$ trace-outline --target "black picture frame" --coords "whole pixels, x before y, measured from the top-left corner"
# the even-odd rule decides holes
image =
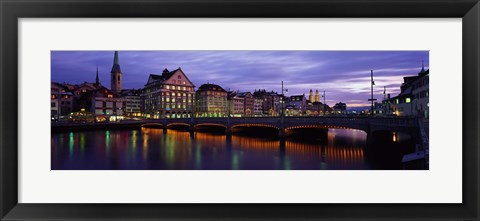
[[[99,219],[122,220],[172,220],[203,219],[232,220],[236,219],[263,220],[279,219],[284,220],[369,220],[374,219],[387,220],[479,220],[479,146],[478,137],[479,75],[480,5],[477,0],[296,0],[262,0],[254,1],[222,0],[146,0],[142,1],[128,0],[111,1],[75,0],[38,0],[0,0],[1,59],[0,90],[0,171],[0,220],[95,220]],[[436,18],[451,17],[462,18],[463,62],[463,99],[463,204],[457,204],[18,204],[18,155],[17,150],[18,140],[18,69],[18,18],[73,18],[77,17],[100,18],[139,17],[211,17],[215,18],[236,17],[283,17],[287,18],[302,17],[361,17],[384,18],[398,17],[413,18]]]

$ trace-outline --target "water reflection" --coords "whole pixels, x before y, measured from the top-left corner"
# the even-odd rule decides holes
[[[169,130],[165,135],[162,129],[143,128],[135,130],[84,131],[52,134],[51,167],[55,170],[81,169],[88,170],[134,170],[173,169],[177,170],[212,169],[220,170],[231,169],[256,170],[279,170],[289,169],[312,170],[327,169],[331,170],[354,169],[401,169],[398,160],[407,144],[401,141],[402,137],[395,134],[386,135],[390,143],[381,143],[380,146],[391,148],[400,149],[400,151],[390,151],[387,155],[378,154],[377,147],[367,148],[367,137],[365,132],[354,130],[331,129],[327,132],[311,132],[303,136],[294,136],[282,141],[274,136],[252,136],[241,134],[226,135],[221,133],[203,132],[191,133],[187,131]]]

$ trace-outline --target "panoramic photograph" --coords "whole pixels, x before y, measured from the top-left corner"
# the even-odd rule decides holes
[[[51,170],[429,170],[429,51],[361,51],[211,50],[119,51],[51,51]]]

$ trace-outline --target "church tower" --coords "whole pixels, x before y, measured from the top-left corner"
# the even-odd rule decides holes
[[[122,89],[122,74],[119,63],[118,55],[118,51],[115,51],[114,58],[114,63],[112,67],[111,74],[111,90],[116,93],[120,93]]]
[[[315,102],[320,102],[320,98],[318,90],[318,88],[315,93]]]
[[[312,102],[314,102],[313,98],[313,94],[312,89],[310,89],[309,94],[309,98],[310,102],[314,103]]]
[[[98,72],[98,64],[97,66],[96,74],[96,78],[95,85],[98,86],[100,84]]]

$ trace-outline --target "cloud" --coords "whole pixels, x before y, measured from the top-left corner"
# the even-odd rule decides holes
[[[289,91],[289,95],[308,93],[310,89],[326,90],[327,103],[345,102],[352,105],[368,104],[367,100],[370,96],[370,70],[374,69],[375,97],[380,100],[383,95],[383,86],[387,86],[389,92],[393,96],[397,94],[404,77],[417,74],[421,68],[422,60],[427,68],[429,63],[429,51],[120,51],[119,56],[124,78],[123,88],[142,88],[146,82],[149,74],[160,74],[165,67],[170,70],[181,67],[197,87],[206,82],[215,83],[227,89],[246,91],[261,89],[280,91],[282,80]],[[97,64],[99,68],[100,81],[109,88],[110,69],[113,61],[113,51],[53,51],[51,64],[52,68],[52,81],[78,83],[86,81],[94,82]]]

